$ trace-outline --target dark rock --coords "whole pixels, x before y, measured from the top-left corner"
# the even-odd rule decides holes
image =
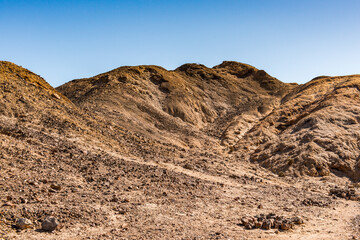
[[[269,219],[265,219],[267,220],[264,220],[262,225],[262,229],[269,230],[271,228],[272,224],[270,220]]]
[[[59,191],[61,190],[61,186],[60,185],[52,184],[51,183],[50,188],[54,190]]]
[[[44,231],[51,232],[55,230],[59,225],[60,224],[58,220],[54,217],[51,216],[47,217],[43,220],[43,221],[41,225],[41,229]]]

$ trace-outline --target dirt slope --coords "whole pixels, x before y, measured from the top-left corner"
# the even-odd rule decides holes
[[[106,73],[87,79],[75,80],[56,88],[81,108],[89,110],[111,120],[114,124],[140,133],[145,136],[174,143],[184,147],[203,143],[198,141],[204,138],[203,134],[211,135],[224,138],[223,143],[231,140],[232,132],[237,130],[232,118],[238,115],[245,114],[247,118],[255,121],[268,113],[279,104],[281,97],[294,86],[285,84],[257,69],[248,65],[235,62],[225,62],[211,69],[199,64],[186,64],[173,71],[168,71],[160,67],[152,66],[122,67]],[[188,139],[195,136],[194,140]]]
[[[109,147],[126,152],[126,148],[120,140],[114,137],[108,137],[112,134],[108,128],[104,119],[100,119],[96,115],[85,112],[76,106],[67,98],[52,87],[42,78],[26,69],[9,62],[2,61],[0,64],[0,122],[0,130],[2,134],[14,139],[26,142],[28,138],[36,141],[40,141],[51,148],[54,143],[60,138],[67,139],[78,138],[103,148]]]
[[[360,179],[360,97],[359,93],[360,87],[360,75],[340,77],[319,77],[295,89],[283,99],[281,105],[255,126],[237,143],[237,147],[243,154],[242,156],[261,163],[261,165],[278,173],[289,175],[327,176],[331,172],[340,176],[344,175],[357,181]]]

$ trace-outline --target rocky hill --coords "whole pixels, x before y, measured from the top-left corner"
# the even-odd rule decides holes
[[[112,121],[116,125],[139,133],[147,137],[174,144],[186,149],[194,147],[201,148],[212,145],[215,150],[218,142],[232,151],[236,149],[241,150],[239,157],[262,163],[261,165],[279,174],[295,175],[326,176],[331,172],[345,175],[356,180],[360,178],[359,165],[359,133],[358,86],[359,76],[332,77],[319,77],[303,85],[285,84],[270,76],[266,72],[245,64],[234,62],[224,62],[217,66],[210,68],[197,64],[186,64],[173,71],[168,71],[160,67],[154,66],[122,67],[92,78],[75,80],[61,86],[57,89],[77,105]]]
[[[107,128],[105,120],[98,118],[93,114],[85,112],[76,106],[67,98],[48,84],[44,79],[28,70],[9,62],[2,61],[0,64],[0,95],[1,99],[0,106],[0,131],[5,136],[1,140],[13,144],[13,141],[20,141],[15,147],[16,148],[24,144],[24,148],[29,148],[25,145],[29,144],[36,149],[41,146],[56,149],[59,141],[70,141],[85,142],[106,148],[108,141],[117,143],[110,146],[126,151],[125,148],[118,139],[109,137],[111,134]],[[5,138],[11,138],[12,140],[6,141]],[[14,155],[9,157],[20,157]]]
[[[74,80],[54,89],[43,78],[13,63],[1,61],[0,66],[0,203],[0,238],[9,239],[250,239],[262,237],[269,239],[299,239],[316,236],[320,239],[337,239],[357,236],[360,206],[357,195],[359,176],[359,119],[360,108],[359,90],[360,76],[319,77],[303,85],[284,83],[249,65],[227,61],[212,68],[197,64],[186,64],[172,71],[156,66],[121,67],[91,78]],[[54,232],[41,231],[41,226],[47,216],[53,216],[61,222]],[[256,229],[248,232],[245,228],[260,228],[269,230]]]
[[[282,99],[281,105],[250,130],[237,144],[237,149],[242,149],[243,155],[252,161],[258,162],[263,166],[278,173],[295,175],[326,176],[331,172],[340,176],[344,175],[357,181],[360,181],[360,129],[359,125],[360,117],[360,75],[339,77],[319,77],[295,89]]]
[[[235,131],[246,131],[252,123],[243,123],[243,129],[236,129],[234,118],[244,115],[240,121],[256,121],[270,112],[279,105],[281,99],[294,85],[285,84],[270,76],[266,73],[248,65],[235,62],[225,62],[211,69],[199,64],[186,64],[173,71],[168,71],[160,67],[154,66],[121,67],[112,71],[87,79],[74,80],[57,88],[57,90],[66,96],[79,107],[96,113],[107,119],[111,119],[113,124],[140,133],[144,136],[170,142],[176,142],[179,146],[188,147],[203,138],[202,134],[222,138],[224,142],[229,141]],[[186,141],[193,136],[197,138],[192,142]]]

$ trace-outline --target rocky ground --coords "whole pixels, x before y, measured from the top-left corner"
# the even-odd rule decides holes
[[[359,154],[358,76],[316,79],[305,85],[285,84],[259,70],[248,65],[232,62],[225,62],[211,69],[202,65],[188,64],[172,71],[153,66],[124,67],[87,79],[76,80],[55,89],[38,76],[25,69],[8,62],[0,62],[0,135],[0,239],[360,239]]]

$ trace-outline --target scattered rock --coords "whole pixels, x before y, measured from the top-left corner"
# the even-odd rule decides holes
[[[307,198],[303,200],[302,203],[305,206],[310,206],[325,207],[329,206],[331,203],[331,201],[329,200],[327,201],[323,200],[319,200],[311,198]]]
[[[24,229],[31,228],[33,224],[29,219],[23,218],[18,218],[15,224],[15,227],[22,230]]]
[[[41,225],[41,229],[44,231],[51,232],[55,230],[59,225],[60,224],[58,220],[55,217],[49,216],[47,217],[43,220],[43,221]]]
[[[263,179],[257,177],[245,175],[241,177],[239,176],[234,175],[230,175],[231,178],[239,178],[243,180],[241,181],[245,184],[248,184],[248,182],[254,182],[259,183],[263,182]]]
[[[285,218],[281,216],[277,216],[277,215],[273,213],[266,214],[268,215],[261,214],[254,217],[251,217],[247,216],[242,218],[241,221],[241,225],[243,225],[246,229],[261,228],[266,230],[273,229],[287,230],[292,229],[294,225],[299,225],[304,223],[304,222],[301,218],[296,216],[291,218]]]
[[[356,195],[355,189],[343,188],[336,187],[332,189],[331,188],[329,194],[337,197],[342,198],[349,200],[360,200],[360,195],[359,197],[357,193]]]

